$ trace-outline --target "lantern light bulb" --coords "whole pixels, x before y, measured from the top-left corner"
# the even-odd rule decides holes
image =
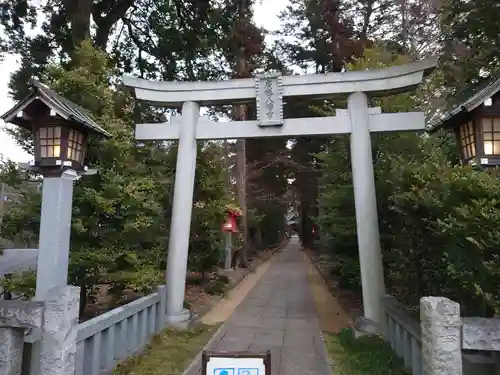
[[[485,141],[484,144],[484,153],[487,155],[492,155],[493,153],[493,142],[491,141]]]

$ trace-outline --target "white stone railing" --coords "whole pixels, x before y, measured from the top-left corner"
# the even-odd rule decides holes
[[[499,373],[497,369],[499,363],[494,353],[500,351],[500,319],[472,318],[461,318],[459,304],[443,297],[428,297],[422,298],[420,303],[421,315],[421,321],[411,316],[403,306],[392,296],[383,297],[382,303],[384,311],[385,325],[384,339],[404,362],[405,368],[414,375],[438,375],[445,373],[451,375],[487,375]]]
[[[388,295],[383,298],[383,304],[385,323],[385,332],[384,337],[385,341],[389,343],[398,356],[404,360],[405,367],[414,375],[422,375],[421,344],[421,333],[419,321],[413,318],[393,296]]]
[[[154,335],[163,331],[166,326],[166,286],[156,286],[156,292],[114,309],[76,326],[76,344],[75,375],[110,375],[118,363],[140,352],[149,342]],[[23,356],[23,362],[32,363],[28,365],[23,364],[22,375],[39,375],[39,367],[37,363],[39,356],[33,349],[32,345],[40,341],[40,334],[25,337],[25,348]]]
[[[156,292],[110,311],[78,325],[75,375],[95,375],[110,374],[118,363],[141,351],[154,335],[161,332],[165,328],[166,286],[158,286]]]

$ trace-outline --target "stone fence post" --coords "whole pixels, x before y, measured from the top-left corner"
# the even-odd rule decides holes
[[[443,297],[423,297],[420,301],[421,335],[422,347],[422,355],[423,375],[462,375],[462,342],[461,331],[462,323],[460,315],[460,304]]]
[[[41,348],[40,371],[40,375],[71,375],[75,374],[75,365],[79,308],[80,288],[73,286],[64,286],[51,289],[45,299]]]
[[[27,330],[39,329],[42,325],[43,303],[30,301],[21,301],[15,300],[6,301],[2,300],[0,303],[0,375],[21,375],[24,340],[24,336]]]

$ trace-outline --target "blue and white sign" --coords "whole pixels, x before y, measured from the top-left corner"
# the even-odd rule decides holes
[[[264,358],[251,358],[229,357],[224,357],[211,357],[207,363],[206,374],[209,375],[267,375],[265,369]]]
[[[239,368],[238,371],[238,375],[260,375],[259,369],[257,368]]]
[[[235,375],[235,369],[233,368],[216,368],[218,369],[214,369],[214,375]]]

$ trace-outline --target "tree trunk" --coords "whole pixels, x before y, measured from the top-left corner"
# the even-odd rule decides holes
[[[376,0],[369,0],[366,4],[364,9],[363,20],[363,25],[360,34],[360,38],[362,41],[365,45],[368,38],[368,31],[370,24],[371,17],[373,13],[373,8],[375,1]]]
[[[116,0],[110,3],[102,2],[96,3],[92,10],[93,19],[96,25],[95,42],[95,46],[103,50],[106,50],[110,34],[113,27],[117,22],[125,16],[127,12],[133,4],[135,0],[122,0],[116,1]]]
[[[74,48],[79,47],[82,42],[87,39],[90,39],[90,25],[92,10],[92,0],[64,0],[64,4],[67,15],[71,25],[72,39]]]
[[[80,286],[80,297],[79,312],[79,316],[81,320],[85,315],[87,303],[87,288],[85,283],[81,283]]]

